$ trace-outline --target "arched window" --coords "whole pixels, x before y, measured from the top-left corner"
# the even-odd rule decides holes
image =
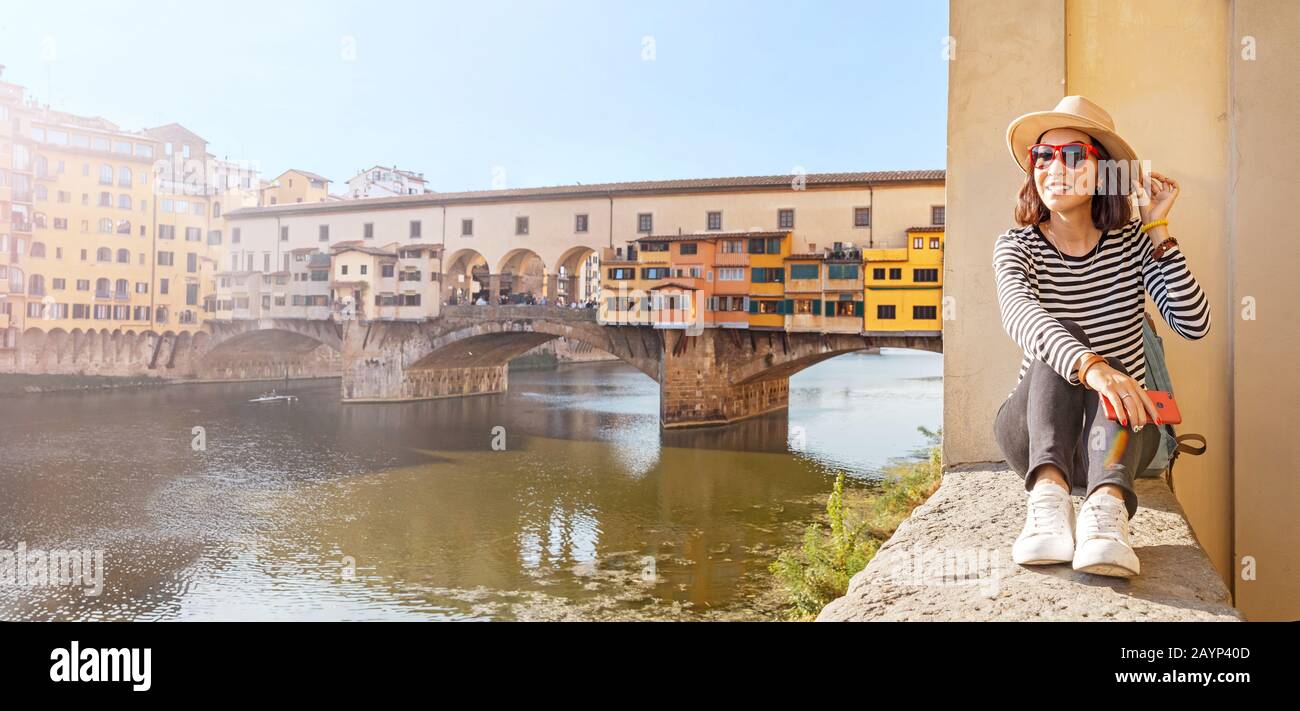
[[[28,294],[34,296],[43,296],[45,293],[45,284],[43,276],[33,274],[29,280],[29,285]]]
[[[38,212],[33,214],[33,223],[36,228],[43,229],[47,228],[47,216],[43,213]]]
[[[99,219],[98,226],[99,233],[111,234],[114,228],[112,219],[108,218]]]
[[[100,184],[109,185],[113,184],[114,172],[112,166],[107,164],[102,164],[100,167],[100,171],[99,180]]]
[[[131,223],[127,220],[122,220],[118,222],[117,233],[129,236],[131,233]]]
[[[132,208],[132,197],[128,194],[120,194],[118,198],[118,208],[128,210]]]
[[[132,183],[132,170],[127,166],[121,166],[119,169],[119,186],[124,187],[131,187]]]
[[[110,281],[106,278],[100,278],[96,280],[96,297],[108,297],[109,295]]]
[[[30,256],[36,258],[44,258],[46,255],[46,248],[43,242],[35,241],[31,244]]]
[[[130,254],[129,250],[125,249],[119,249],[117,252],[117,262],[130,264]]]
[[[124,279],[117,279],[115,285],[115,292],[118,297],[128,297],[130,289],[128,280]]]
[[[110,249],[106,247],[100,247],[96,253],[98,262],[112,262],[112,253]]]
[[[155,312],[156,323],[163,324],[168,322],[168,314],[167,307],[163,306],[158,306]]]
[[[217,218],[221,217],[221,206],[220,202],[214,202],[212,210],[212,217]]]

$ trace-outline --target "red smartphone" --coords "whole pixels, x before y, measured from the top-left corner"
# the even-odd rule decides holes
[[[1172,394],[1164,391],[1148,390],[1147,394],[1155,406],[1157,413],[1155,424],[1160,425],[1181,423],[1181,415],[1176,403]],[[1118,422],[1117,416],[1109,400],[1102,396],[1107,418]]]

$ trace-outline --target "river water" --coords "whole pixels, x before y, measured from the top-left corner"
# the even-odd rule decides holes
[[[248,403],[265,384],[178,385],[148,389],[28,395],[0,400],[0,550],[103,550],[105,587],[97,596],[80,587],[19,584],[0,577],[0,619],[74,620],[381,619],[441,620],[660,619],[774,619],[781,608],[766,567],[779,551],[799,544],[804,527],[818,517],[838,470],[865,487],[892,458],[919,456],[927,440],[916,427],[937,428],[941,421],[941,358],[933,354],[887,349],[832,358],[791,378],[790,410],[723,428],[660,432],[656,383],[623,363],[572,365],[553,370],[512,371],[508,394],[389,405],[340,405],[337,380],[293,382],[296,403]]]

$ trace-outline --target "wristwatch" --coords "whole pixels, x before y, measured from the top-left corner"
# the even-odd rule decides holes
[[[1174,237],[1170,236],[1160,243],[1154,250],[1152,256],[1154,260],[1160,260],[1167,251],[1174,246],[1177,245],[1177,241]]]

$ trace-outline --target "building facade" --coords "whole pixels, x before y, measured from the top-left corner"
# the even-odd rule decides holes
[[[289,169],[261,187],[260,205],[267,206],[325,202],[331,199],[329,192],[329,185],[331,181],[324,177],[308,171],[296,169]]]
[[[353,199],[415,195],[427,192],[427,182],[422,174],[391,167],[375,165],[368,169],[361,171],[347,181],[347,198]]]
[[[652,301],[647,290],[659,286],[660,303],[676,304],[684,289],[703,302],[698,314],[708,324],[785,329],[788,311],[842,299],[844,283],[854,285],[844,305],[834,305],[836,313],[861,310],[864,290],[861,276],[844,278],[843,253],[870,248],[906,248],[909,227],[944,218],[944,171],[890,171],[867,173],[661,181],[415,195],[318,203],[295,203],[240,210],[226,215],[232,246],[278,266],[293,250],[308,247],[328,249],[346,241],[378,249],[391,244],[430,244],[440,246],[442,303],[568,303],[596,298],[607,311],[620,290],[642,294],[619,303],[606,315],[610,322],[650,323]],[[786,261],[790,255],[826,252],[826,290],[796,306],[785,293]],[[676,293],[663,281],[672,277]]]

